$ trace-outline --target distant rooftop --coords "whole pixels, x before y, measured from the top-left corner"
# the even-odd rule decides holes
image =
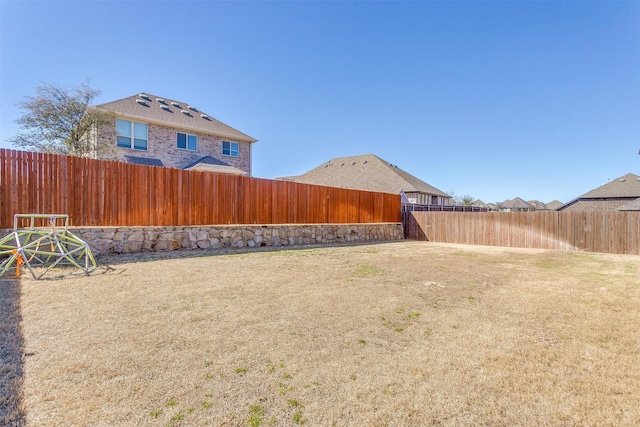
[[[332,159],[301,175],[278,178],[277,179],[334,187],[398,194],[402,192],[409,193],[420,193],[449,198],[449,195],[423,181],[394,165],[372,154],[369,154]]]

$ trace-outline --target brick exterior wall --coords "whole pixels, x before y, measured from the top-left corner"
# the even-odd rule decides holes
[[[125,161],[125,155],[147,158],[159,159],[165,167],[169,167],[181,169],[188,165],[205,156],[211,156],[222,161],[247,173],[247,176],[251,176],[251,152],[252,148],[251,143],[236,141],[232,139],[223,139],[207,134],[149,123],[148,128],[148,142],[146,151],[116,147],[115,129],[101,133],[102,139],[110,140],[115,148],[114,152],[111,156],[114,160]],[[177,148],[177,132],[189,134],[197,136],[197,150],[193,151]],[[238,142],[239,156],[233,157],[222,154],[222,141]]]

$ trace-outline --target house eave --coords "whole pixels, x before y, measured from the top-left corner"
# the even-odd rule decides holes
[[[139,116],[128,114],[113,112],[116,117],[128,119],[147,123],[165,127],[169,127],[178,129],[182,129],[196,133],[205,134],[221,138],[222,139],[227,139],[236,142],[256,143],[258,140],[251,137],[246,138],[235,135],[227,134],[223,132],[215,132],[204,130],[200,128],[185,126],[179,126],[157,120],[150,119],[146,117]]]

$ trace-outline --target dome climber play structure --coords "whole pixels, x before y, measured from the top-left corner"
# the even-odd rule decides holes
[[[12,269],[16,278],[20,277],[21,268],[27,268],[36,280],[40,279],[52,268],[59,265],[69,265],[74,266],[88,274],[96,267],[95,259],[88,244],[68,230],[69,216],[65,214],[56,215],[46,214],[14,214],[13,231],[0,239],[0,278]],[[59,221],[64,221],[64,226],[59,225]],[[48,222],[48,226],[41,225]]]

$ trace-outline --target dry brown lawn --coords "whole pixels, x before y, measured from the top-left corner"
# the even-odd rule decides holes
[[[141,256],[137,260],[114,257],[99,259],[100,268],[89,276],[65,274],[36,282],[24,276],[20,282],[1,281],[3,322],[19,322],[19,337],[4,329],[2,347],[4,369],[13,380],[0,382],[5,422],[33,426],[168,426],[258,426],[585,425],[640,425],[640,256],[631,256],[455,245],[404,241],[392,243],[201,255],[193,252]],[[18,346],[23,364],[11,362]]]

